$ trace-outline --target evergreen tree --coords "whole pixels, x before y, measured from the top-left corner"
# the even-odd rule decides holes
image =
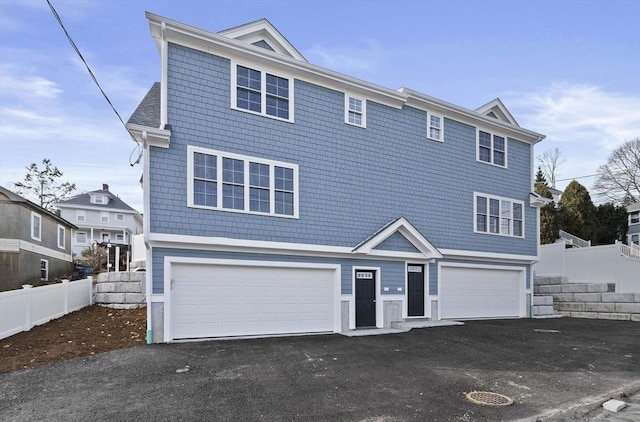
[[[625,239],[628,228],[628,218],[625,206],[616,206],[611,202],[599,205],[596,209],[596,215],[597,225],[592,245],[602,245],[613,244],[617,240],[621,240]]]
[[[558,212],[554,201],[540,208],[540,244],[549,244],[553,243],[557,240],[559,231]],[[546,180],[538,182],[535,188],[535,192],[541,196],[552,200],[552,195],[546,185]]]
[[[594,240],[596,224],[596,209],[586,188],[576,181],[574,179],[565,189],[559,202],[559,225],[562,230],[586,240]]]

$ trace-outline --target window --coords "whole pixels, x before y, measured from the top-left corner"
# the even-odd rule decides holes
[[[192,207],[289,217],[297,217],[298,191],[298,169],[297,165],[231,154],[190,146],[188,150],[189,183],[188,188],[188,206]]]
[[[443,142],[443,119],[441,116],[430,114],[432,113],[427,113],[427,120],[428,124],[427,129],[428,133],[427,134],[428,139],[434,140],[438,141]]]
[[[232,63],[232,104],[232,108],[242,110],[289,121],[293,121],[293,98],[292,79],[280,76],[260,70]]]
[[[110,241],[110,234],[105,232],[101,233],[102,242],[105,243],[109,243]]]
[[[75,235],[75,239],[77,244],[87,244],[87,233],[85,232],[76,232]]]
[[[123,241],[124,243],[124,235],[121,233],[117,233],[115,238],[116,242],[122,243]]]
[[[124,214],[118,213],[115,215],[116,221],[124,221]]]
[[[640,211],[636,211],[629,214],[629,225],[633,224],[637,224],[640,223]]]
[[[86,220],[86,211],[84,210],[77,210],[76,213],[76,220],[79,222],[85,222]]]
[[[48,260],[42,259],[41,258],[40,265],[40,279],[44,281],[48,280]]]
[[[109,213],[104,211],[101,211],[100,214],[100,222],[103,223],[108,223],[109,221]]]
[[[58,247],[62,249],[66,248],[65,247],[65,241],[66,229],[63,227],[65,226],[58,225]]]
[[[640,245],[640,234],[634,234],[630,236],[630,243],[634,245]]]
[[[37,241],[41,241],[41,226],[42,220],[40,215],[32,211],[31,216],[31,237],[32,239]]]
[[[524,202],[481,194],[474,194],[475,206],[475,224],[474,231],[480,233],[485,233],[505,236],[520,237],[524,237],[524,217],[523,212]]]
[[[361,127],[366,127],[366,100],[359,98],[353,97],[349,95],[345,94],[345,123]]]
[[[506,156],[506,138],[480,130],[477,130],[477,144],[478,148],[477,153],[477,160],[502,167],[507,167]]]

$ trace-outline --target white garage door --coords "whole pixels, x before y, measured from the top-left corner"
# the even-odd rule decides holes
[[[171,274],[171,339],[178,339],[235,336],[327,332],[333,331],[335,291],[334,269],[285,267],[190,264],[173,264]]]
[[[440,317],[444,319],[451,318],[486,318],[526,316],[526,311],[523,270],[516,270],[441,266],[440,274]]]

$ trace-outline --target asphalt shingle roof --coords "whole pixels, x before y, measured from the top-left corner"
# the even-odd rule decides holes
[[[88,192],[74,197],[67,200],[56,203],[55,206],[80,206],[99,207],[114,210],[123,210],[137,212],[136,210],[131,207],[115,195],[108,190],[96,190],[94,191]],[[99,194],[108,195],[110,199],[107,204],[97,204],[91,202],[91,194]]]
[[[160,82],[155,82],[131,116],[127,123],[156,128],[160,128],[161,91],[161,86]]]

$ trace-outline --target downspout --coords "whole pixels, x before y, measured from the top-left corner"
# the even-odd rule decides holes
[[[540,254],[540,231],[541,227],[540,216],[540,207],[536,207],[536,262],[539,262]],[[531,264],[530,279],[531,296],[530,309],[530,318],[534,318],[535,314],[534,301],[534,287],[535,279],[533,267],[534,264]],[[538,136],[538,140],[535,144],[531,145],[531,192],[535,192],[535,182],[534,177],[535,173],[534,156],[534,145],[542,141],[545,136]]]
[[[150,216],[149,212],[150,208],[150,196],[149,165],[150,160],[149,153],[149,147],[147,137],[147,131],[142,131],[143,155],[143,239],[146,251],[145,263],[146,261],[145,282],[145,287],[147,311],[147,325],[146,340],[147,344],[152,344],[153,340],[151,311],[152,301],[151,303],[153,273],[152,256],[152,249],[149,242],[150,220]]]

